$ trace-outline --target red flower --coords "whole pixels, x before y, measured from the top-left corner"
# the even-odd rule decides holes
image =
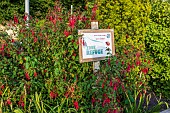
[[[35,33],[32,29],[31,32],[33,37],[35,34]]]
[[[117,91],[118,83],[114,83],[114,88],[113,86],[114,91]]]
[[[34,77],[37,77],[37,72],[35,70],[34,75]]]
[[[18,24],[18,19],[15,15],[14,17],[14,23],[17,24]]]
[[[67,98],[69,97],[69,93],[67,92],[63,95]]]
[[[73,56],[76,56],[76,53],[73,53]]]
[[[0,95],[1,97],[3,93],[0,89]]]
[[[64,34],[67,38],[70,34],[70,32],[65,30],[64,31]]]
[[[145,74],[149,73],[148,72],[148,68],[144,68],[143,70],[142,68],[142,72]]]
[[[25,74],[26,80],[30,81],[28,80],[30,80],[30,77],[27,71]]]
[[[110,99],[108,97],[103,101],[102,105],[104,108],[105,105],[110,103]]]
[[[22,99],[20,99],[19,103],[18,101],[18,106],[22,107],[23,109],[25,105]]]
[[[52,21],[53,19],[52,15],[51,17],[50,15],[49,20]]]
[[[109,85],[111,88],[113,84],[112,80],[111,79]]]
[[[102,88],[104,88],[104,83],[102,83]]]
[[[38,40],[38,38],[36,37],[34,37],[34,42],[35,44]]]
[[[118,77],[114,79],[118,80],[117,81],[119,84],[121,82],[119,78]]]
[[[137,60],[136,62],[136,66],[139,66],[141,64],[140,60]]]
[[[93,96],[91,101],[93,106],[94,106],[95,101],[96,101],[94,97]]]
[[[82,22],[84,22],[88,20],[88,18],[84,16],[82,18]]]
[[[139,50],[136,54],[136,57],[139,58],[140,57],[140,53]]]
[[[125,88],[123,84],[120,86],[122,86],[122,90],[125,91]]]
[[[52,20],[53,24],[56,25],[56,20],[57,22],[56,18]]]
[[[58,94],[52,91],[50,92],[50,96],[53,100],[54,99],[58,96]]]
[[[16,40],[12,39],[12,43],[16,42],[14,41]]]
[[[6,88],[5,87],[3,84],[0,88],[2,89]]]
[[[6,103],[9,105],[13,104],[12,103],[10,99],[7,99]]]
[[[148,64],[150,64],[150,60],[148,60]]]
[[[128,64],[126,71],[129,72],[130,72],[131,66]]]
[[[73,29],[75,26],[76,21],[74,17],[71,17],[69,20],[69,27],[71,27]]]
[[[111,113],[111,112],[110,108],[107,112],[107,113]]]
[[[48,72],[46,71],[48,70],[44,70],[44,73]]]
[[[78,110],[79,106],[78,107],[78,102],[76,101],[75,100],[74,105],[75,109]]]
[[[92,9],[92,13],[94,13],[95,14],[97,9],[97,5],[95,3]]]
[[[110,42],[106,42],[106,45],[109,46],[110,44]]]
[[[28,20],[27,19],[27,15],[24,16],[24,21]]]
[[[131,66],[132,70],[134,68],[134,64],[132,64]]]
[[[111,62],[109,57],[108,60],[108,64],[110,67]]]
[[[115,109],[114,108],[113,113],[118,113],[117,109]]]
[[[0,51],[4,51],[4,44],[2,44],[0,50]]]
[[[127,35],[126,33],[126,39],[130,38],[129,37],[128,33]]]

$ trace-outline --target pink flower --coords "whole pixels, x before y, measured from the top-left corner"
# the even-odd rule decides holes
[[[74,104],[75,109],[78,110],[79,108],[78,101],[75,101]]]

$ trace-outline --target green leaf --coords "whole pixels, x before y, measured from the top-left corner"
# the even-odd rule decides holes
[[[23,113],[21,109],[18,108],[14,110],[14,113]]]

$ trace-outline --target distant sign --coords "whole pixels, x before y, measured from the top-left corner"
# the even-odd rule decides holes
[[[102,29],[96,30],[87,29],[83,30],[79,30],[78,33],[81,37],[79,39],[79,58],[80,63],[87,62],[103,60],[109,55],[108,52],[113,55],[115,54],[114,39],[114,34],[113,29]]]

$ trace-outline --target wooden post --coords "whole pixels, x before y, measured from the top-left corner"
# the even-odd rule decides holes
[[[93,64],[93,72],[96,73],[100,68],[100,61],[94,61]],[[92,21],[91,24],[91,29],[94,29],[92,30],[96,29],[97,31],[98,27],[98,21]]]

